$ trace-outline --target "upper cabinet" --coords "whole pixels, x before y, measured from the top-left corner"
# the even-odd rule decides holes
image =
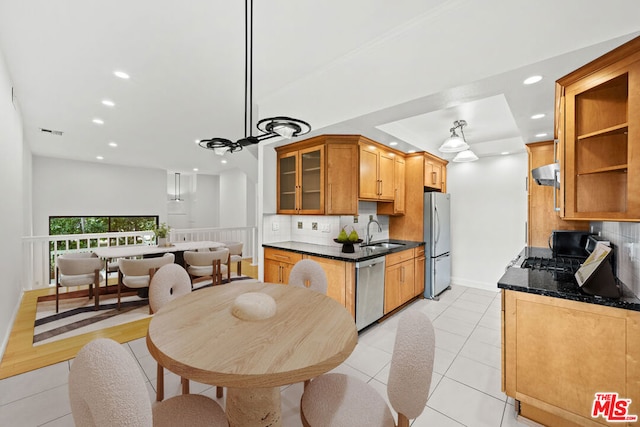
[[[365,200],[381,200],[394,201],[394,157],[397,155],[384,146],[366,141],[360,143],[359,195],[359,198]]]
[[[303,149],[278,153],[278,202],[279,212],[291,214],[297,213],[314,214],[324,214],[324,146],[320,145]]]
[[[403,215],[405,212],[405,195],[406,191],[405,178],[406,162],[404,157],[397,155],[394,158],[394,170],[393,168],[394,185],[393,189],[394,193],[394,198],[393,202],[378,202],[377,211],[378,214],[387,215]]]
[[[640,38],[636,38],[559,80],[556,92],[556,132],[563,155],[561,159],[561,192],[564,196],[560,215],[571,219],[629,221],[640,220],[640,116]]]
[[[446,186],[445,182],[446,172],[446,161],[426,153],[424,154],[424,186],[434,190],[438,190],[442,192],[446,192]]]
[[[277,154],[277,210],[278,214],[357,215],[358,135],[326,135],[312,138],[276,148]]]

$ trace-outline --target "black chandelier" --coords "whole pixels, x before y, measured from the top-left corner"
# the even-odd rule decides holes
[[[280,136],[288,139],[310,133],[311,127],[307,122],[286,116],[280,116],[262,119],[257,122],[256,128],[263,133],[254,137],[251,132],[251,125],[253,121],[252,112],[252,95],[253,33],[253,0],[245,0],[245,7],[245,118],[245,137],[233,142],[229,139],[218,137],[198,140],[198,144],[204,148],[213,150],[218,154],[222,155],[227,152],[234,152],[242,150],[246,146],[257,144],[261,141]]]

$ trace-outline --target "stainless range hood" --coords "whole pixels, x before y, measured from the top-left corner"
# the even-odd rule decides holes
[[[547,186],[553,186],[559,189],[560,183],[559,163],[552,163],[547,165],[536,168],[532,170],[532,176],[536,183],[540,185]]]

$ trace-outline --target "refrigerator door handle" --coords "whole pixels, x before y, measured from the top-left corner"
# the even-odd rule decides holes
[[[437,244],[438,240],[439,242],[440,234],[440,221],[437,205],[434,204],[434,208],[436,223],[436,232],[435,243]]]

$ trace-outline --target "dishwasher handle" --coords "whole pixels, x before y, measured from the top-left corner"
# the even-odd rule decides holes
[[[385,263],[385,256],[382,256],[363,261],[357,261],[355,267],[358,268],[362,268],[371,267],[381,263]]]

